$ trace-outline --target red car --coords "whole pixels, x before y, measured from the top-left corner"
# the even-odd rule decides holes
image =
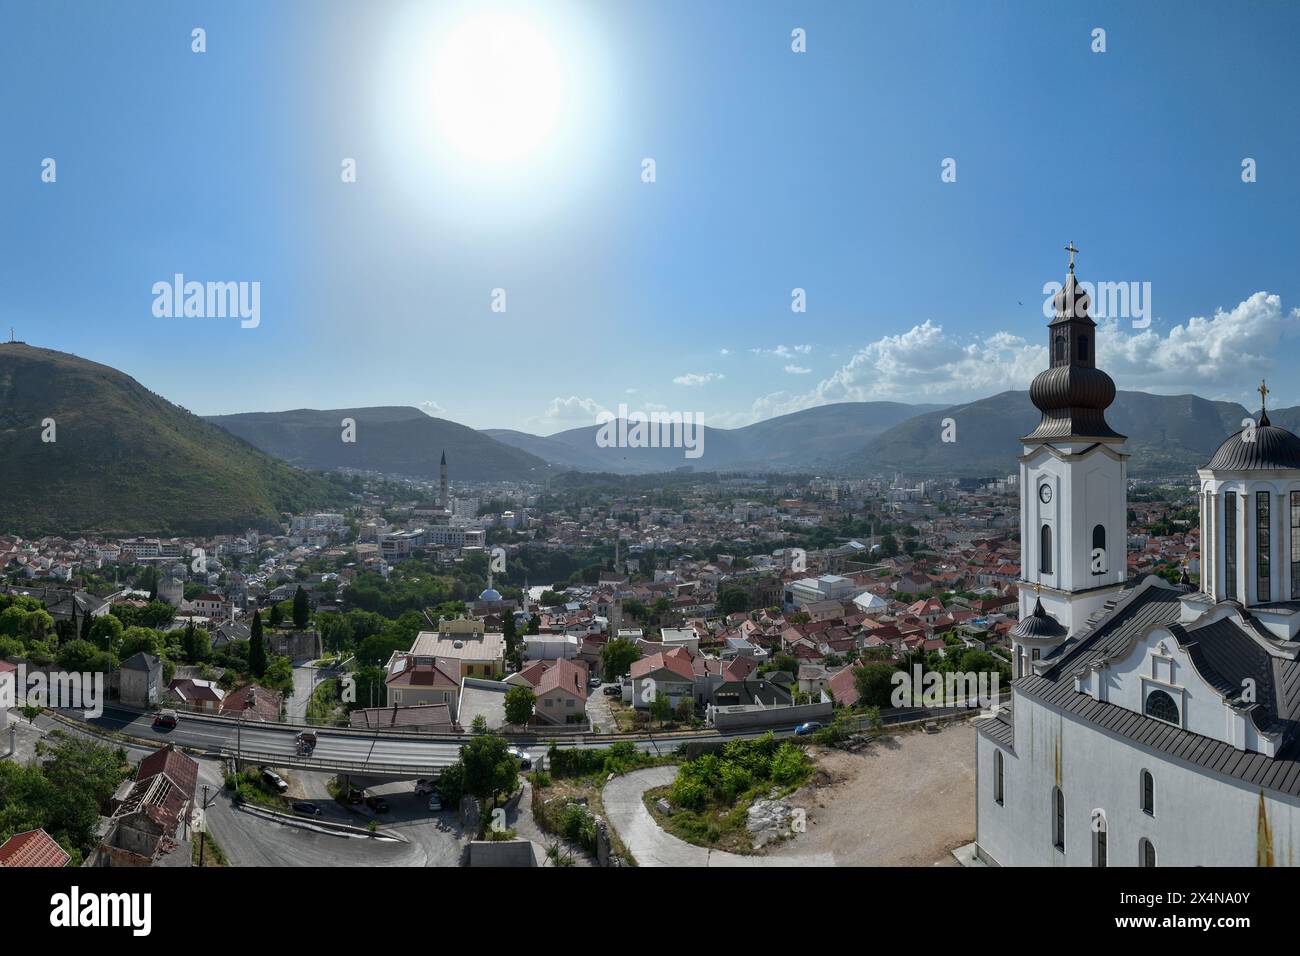
[[[154,726],[161,728],[175,728],[178,724],[178,717],[175,711],[165,710],[158,713],[154,720]]]

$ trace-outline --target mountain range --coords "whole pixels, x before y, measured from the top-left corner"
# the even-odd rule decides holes
[[[120,371],[69,354],[13,342],[0,344],[0,531],[31,535],[85,532],[166,534],[226,532],[278,527],[280,512],[337,505],[347,499],[338,483],[292,468],[150,391]]]

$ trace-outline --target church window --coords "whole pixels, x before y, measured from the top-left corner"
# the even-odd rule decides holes
[[[999,805],[1003,805],[1004,799],[1004,759],[1001,749],[995,749],[994,754],[994,796],[995,802]]]
[[[1300,491],[1291,491],[1290,496],[1290,575],[1291,581],[1290,600],[1300,600]]]
[[[1098,524],[1093,528],[1092,535],[1092,548],[1093,552],[1101,551],[1101,562],[1093,561],[1092,565],[1094,569],[1092,573],[1095,575],[1100,575],[1105,573],[1106,565],[1106,558],[1105,554],[1106,542],[1106,535],[1104,525]]]
[[[1146,698],[1145,711],[1146,715],[1156,719],[1175,724],[1179,724],[1179,714],[1177,705],[1171,695],[1162,690],[1152,690]]]
[[[1066,360],[1066,353],[1067,341],[1064,335],[1059,335],[1055,341],[1055,362],[1063,364]]]
[[[1256,570],[1257,574],[1256,593],[1258,601],[1271,601],[1271,535],[1270,531],[1271,497],[1269,492],[1260,491],[1256,493]]]
[[[1080,335],[1078,338],[1078,360],[1085,363],[1088,359],[1088,340],[1086,335]]]
[[[1226,492],[1224,499],[1225,537],[1225,578],[1227,599],[1236,600],[1238,596],[1237,591],[1237,496],[1235,492]]]
[[[1139,866],[1153,869],[1156,865],[1156,857],[1154,847],[1149,839],[1142,838],[1139,843]]]
[[[1105,868],[1107,864],[1107,834],[1105,817],[1097,820],[1093,830],[1093,867]]]
[[[1141,810],[1148,815],[1154,815],[1154,786],[1152,773],[1144,769],[1141,773]]]
[[[1052,796],[1053,806],[1053,845],[1061,852],[1065,852],[1065,809],[1063,793],[1060,788],[1053,788]]]
[[[1040,572],[1046,574],[1052,574],[1052,538],[1051,527],[1047,524],[1043,524],[1040,533]]]

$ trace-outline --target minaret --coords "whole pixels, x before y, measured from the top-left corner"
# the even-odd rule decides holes
[[[440,471],[440,504],[442,509],[450,514],[449,482],[448,477],[448,469],[446,456],[444,448],[441,458]]]
[[[1055,316],[1049,324],[1049,366],[1031,384],[1029,397],[1042,414],[1038,426],[1024,438],[1020,462],[1021,544],[1020,635],[1013,635],[1017,677],[1027,673],[1029,665],[1085,626],[1089,617],[1120,590],[1126,580],[1127,456],[1123,450],[1126,438],[1109,427],[1104,415],[1117,393],[1112,379],[1095,365],[1095,324],[1090,317],[1090,298],[1076,280],[1074,258],[1078,251],[1071,242],[1068,272],[1063,288],[1054,296]]]

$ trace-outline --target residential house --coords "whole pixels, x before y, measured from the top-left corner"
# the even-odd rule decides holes
[[[190,825],[198,773],[198,763],[170,745],[141,760],[135,781],[123,797],[115,799],[115,806],[107,829],[93,859],[93,865],[102,867],[191,866]]]
[[[148,708],[158,703],[161,690],[163,671],[161,658],[142,651],[135,654],[121,663],[119,675],[119,699],[124,705],[140,708]]]
[[[455,660],[410,654],[397,654],[391,659],[385,680],[386,692],[386,706],[391,707],[407,707],[434,704],[446,704],[454,714],[457,710],[461,679],[460,668]]]
[[[72,857],[41,828],[16,834],[0,846],[0,868],[61,868],[66,866]]]
[[[578,721],[584,719],[588,694],[587,687],[588,674],[586,668],[570,660],[558,660],[547,668],[534,687],[535,701],[535,716],[546,723],[560,724]]]

